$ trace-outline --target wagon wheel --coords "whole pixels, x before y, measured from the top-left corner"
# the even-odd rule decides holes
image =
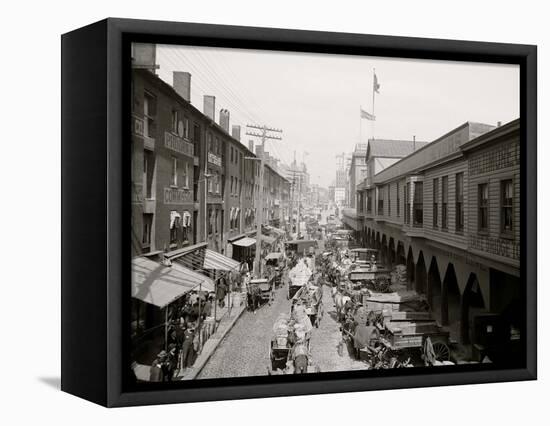
[[[450,359],[450,350],[449,348],[445,343],[441,342],[434,342],[432,346],[433,346],[433,350],[435,355],[435,359],[439,361],[449,361]]]

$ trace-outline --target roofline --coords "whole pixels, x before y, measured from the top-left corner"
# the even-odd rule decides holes
[[[475,138],[460,145],[458,151],[441,158],[431,163],[426,164],[419,168],[410,171],[411,173],[415,173],[455,160],[463,155],[463,153],[476,148],[483,144],[493,141],[507,133],[512,131],[519,130],[519,118],[511,121],[499,127],[497,127]],[[374,186],[386,184],[400,179],[402,177],[396,177],[380,182],[375,182],[376,176],[381,173],[391,168],[407,158],[411,155],[415,154],[432,144],[437,142],[447,137],[451,134],[475,122],[467,121],[465,123],[426,145],[381,171],[373,177],[373,184]]]
[[[520,127],[520,120],[521,119],[517,118],[494,129],[475,138],[470,141],[466,142],[460,146],[460,149],[465,152],[467,152],[478,147],[483,144],[492,142],[501,137],[507,134],[515,131],[519,131]]]
[[[233,142],[242,146],[245,151],[253,156],[256,156],[254,152],[250,151],[244,143],[236,139],[211,118],[207,116],[190,102],[185,99],[169,84],[163,80],[157,75],[145,69],[139,68],[133,68],[132,70],[139,73],[160,86],[164,89],[171,93],[169,94],[175,97],[177,101],[186,105],[197,114],[207,121],[208,125],[215,128],[222,133]]]

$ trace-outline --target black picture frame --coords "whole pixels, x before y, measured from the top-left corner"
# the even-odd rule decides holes
[[[102,405],[111,407],[137,405],[296,395],[527,380],[534,380],[537,376],[536,340],[537,246],[537,184],[536,180],[537,130],[537,46],[525,45],[352,34],[110,18],[62,35],[62,371],[61,384],[62,390]],[[304,377],[289,376],[186,382],[185,387],[152,386],[145,388],[131,388],[125,379],[127,350],[124,301],[130,282],[129,225],[129,160],[129,116],[130,42],[176,43],[209,46],[425,59],[517,64],[520,68],[521,198],[521,273],[527,301],[526,359],[524,368],[501,369],[484,366],[439,367],[436,372],[420,369],[356,373],[329,373]]]

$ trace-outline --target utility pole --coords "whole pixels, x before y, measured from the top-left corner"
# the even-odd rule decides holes
[[[256,247],[254,266],[254,274],[256,278],[261,277],[261,264],[260,260],[261,256],[262,229],[263,221],[264,174],[265,162],[265,142],[267,139],[278,140],[282,140],[282,137],[271,134],[267,132],[282,133],[281,129],[270,128],[264,124],[263,126],[253,125],[247,124],[247,128],[257,130],[255,131],[248,131],[247,129],[246,135],[257,137],[261,138],[262,145],[262,150],[260,160],[260,174],[259,178],[260,182],[259,192],[258,207],[259,214],[257,218]],[[258,129],[261,133],[257,132]]]
[[[296,163],[296,151],[294,151],[294,161],[292,165],[292,170],[293,176],[292,174],[291,191],[290,211],[289,215],[290,221],[290,233],[293,234],[294,232],[293,224],[294,214],[294,200],[296,188],[296,169],[295,171]]]

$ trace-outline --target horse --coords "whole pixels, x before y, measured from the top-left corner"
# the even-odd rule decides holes
[[[258,286],[254,285],[253,285],[249,287],[247,296],[248,298],[248,306],[250,311],[256,312],[260,304],[261,295],[260,294],[260,290]]]
[[[308,352],[307,345],[303,342],[298,342],[293,349],[294,367],[294,374],[300,374],[307,373],[308,361]]]
[[[343,293],[337,292],[334,297],[338,321],[341,321],[342,319],[345,315],[348,309],[350,309],[352,305],[352,302],[350,297],[342,294]]]

